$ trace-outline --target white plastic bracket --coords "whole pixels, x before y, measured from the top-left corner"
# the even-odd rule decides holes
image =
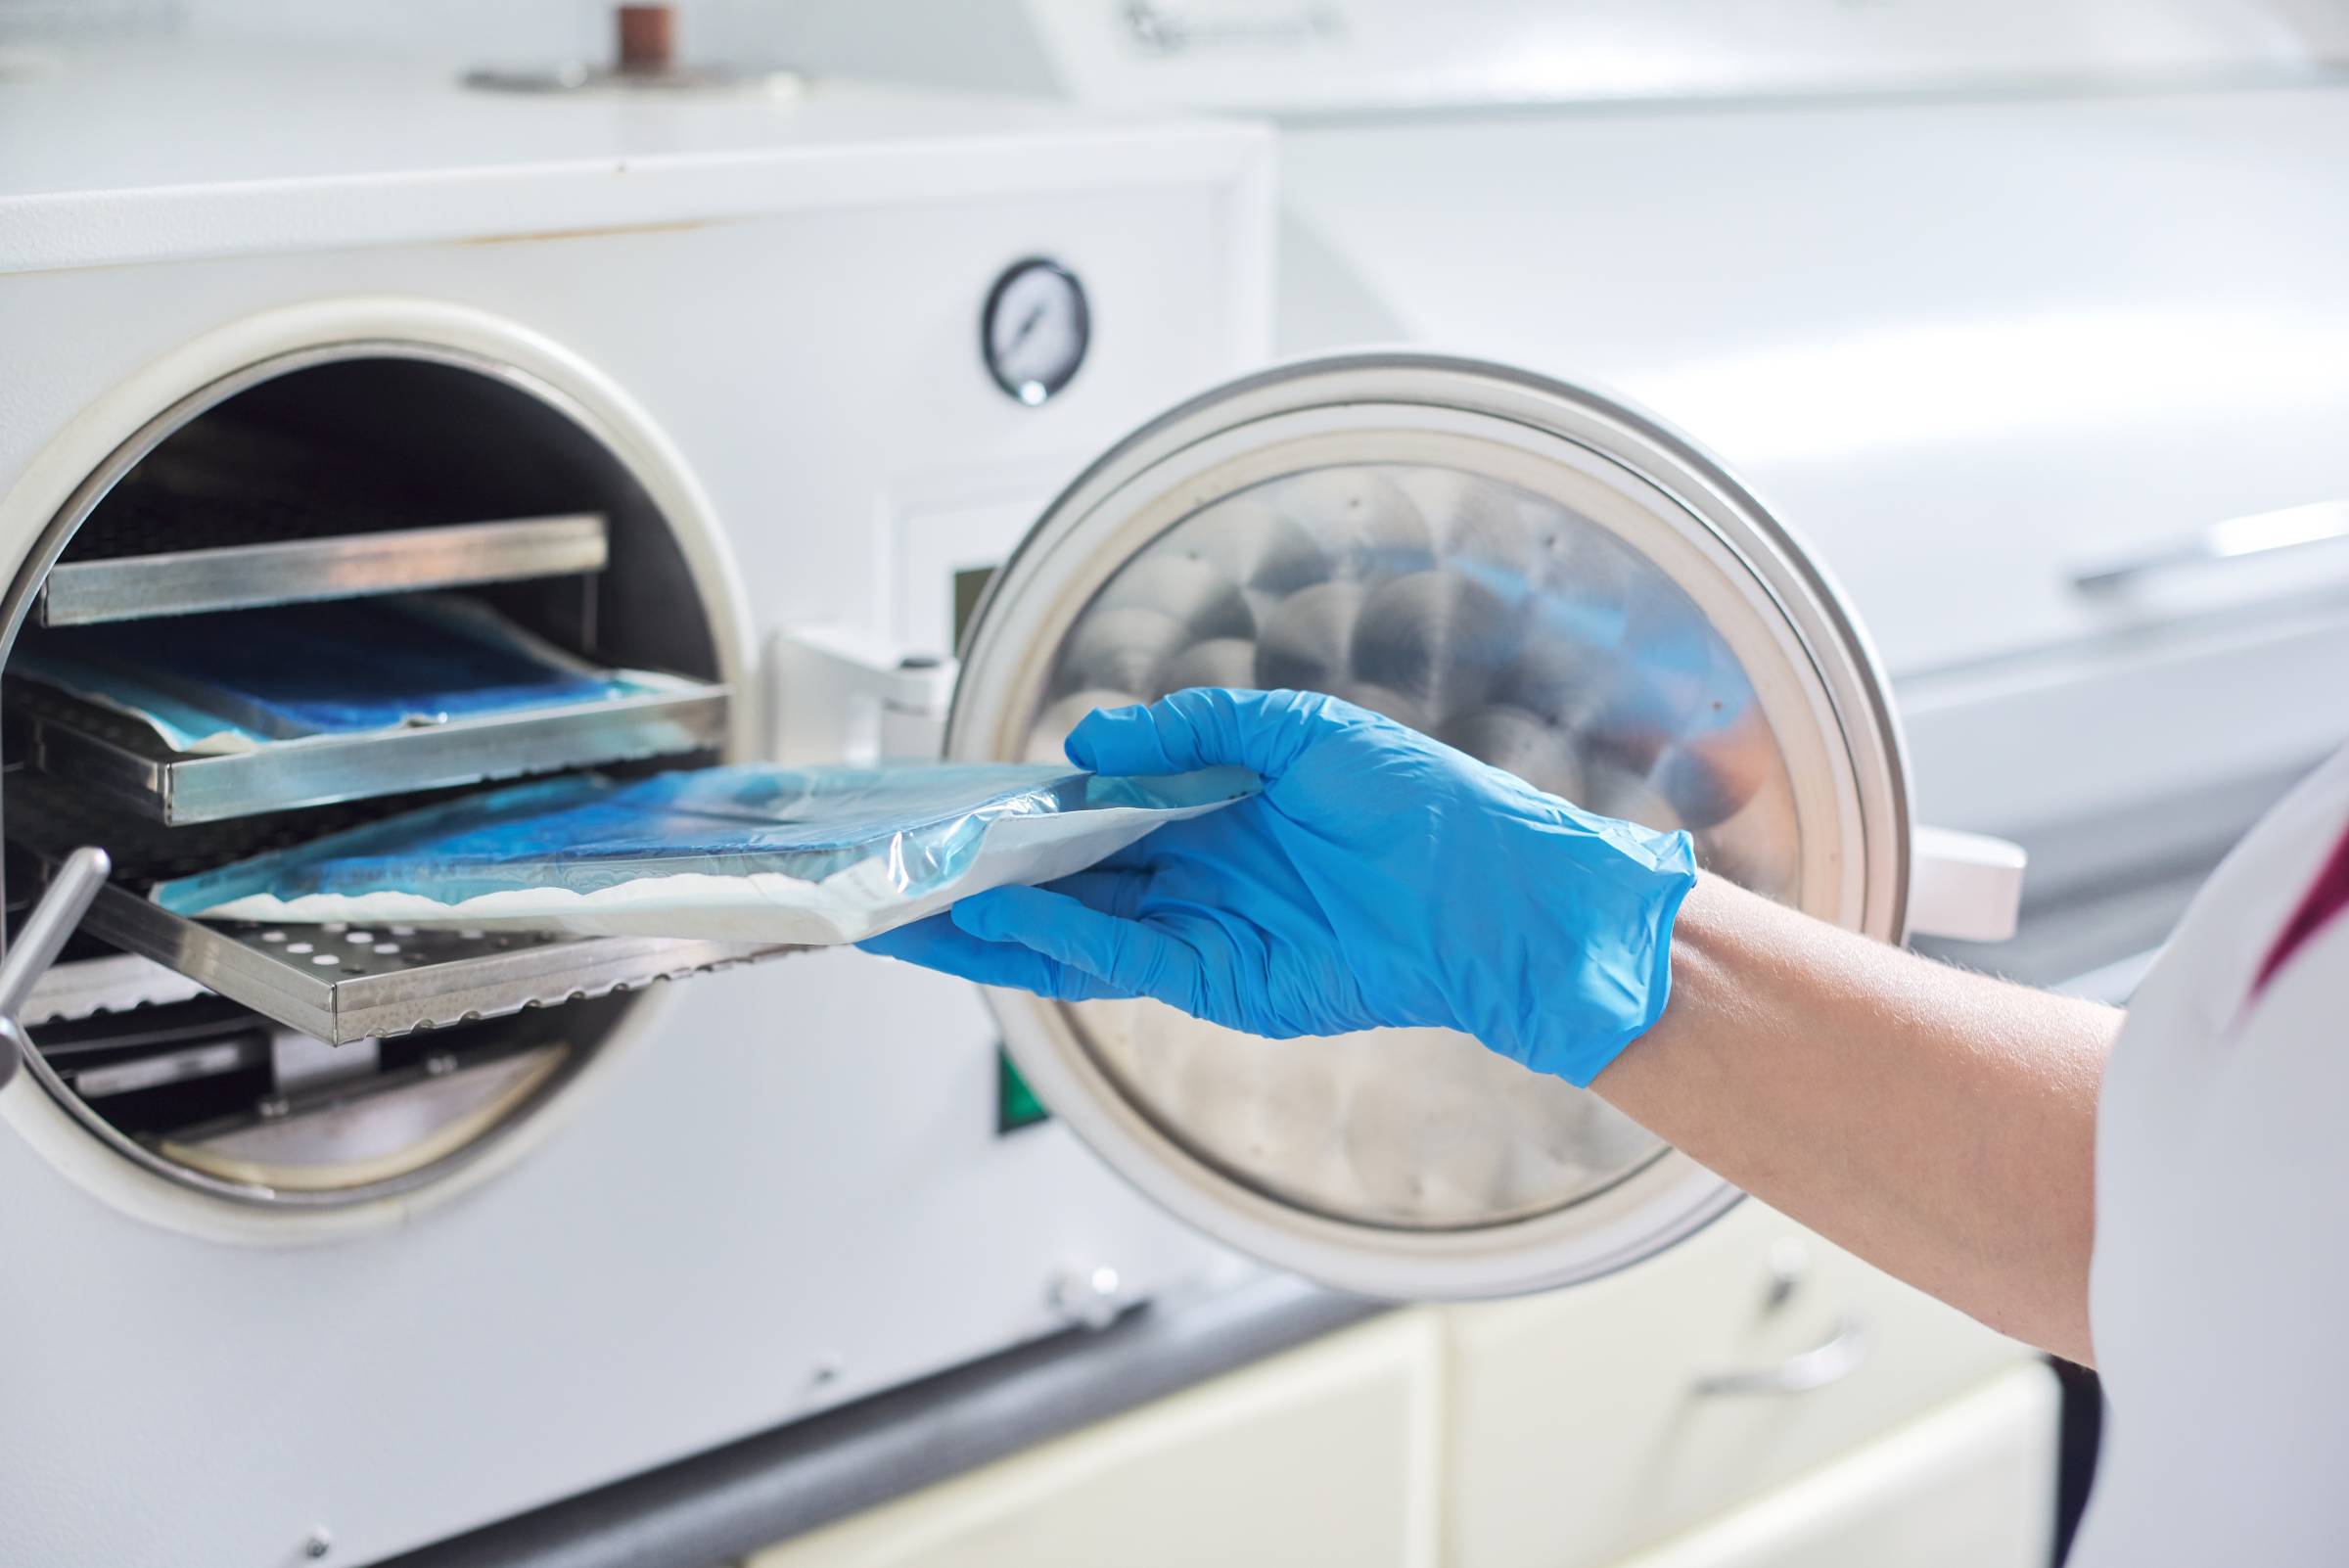
[[[778,630],[770,641],[768,663],[774,759],[791,766],[835,763],[869,765],[884,760],[935,760],[943,754],[945,721],[958,665],[950,659],[904,655],[852,631],[829,626]]]
[[[1910,935],[1974,942],[2001,942],[2010,939],[2017,929],[2027,853],[2020,846],[1991,836],[1920,826],[1912,831],[1909,914]]]

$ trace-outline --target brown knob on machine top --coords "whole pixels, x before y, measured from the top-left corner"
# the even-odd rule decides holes
[[[673,62],[674,28],[674,6],[663,4],[630,4],[617,6],[618,70],[628,74],[659,74],[670,70]]]

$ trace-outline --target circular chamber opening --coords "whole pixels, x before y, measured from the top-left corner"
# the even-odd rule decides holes
[[[1832,598],[1773,522],[1696,450],[1597,396],[1493,367],[1405,354],[1289,366],[1207,396],[1138,434],[1069,489],[1000,575],[971,638],[951,729],[953,753],[1059,759],[1066,731],[1088,712],[1195,685],[1317,690],[1355,701],[1597,811],[1690,833],[1706,867],[1774,899],[1879,936],[1897,935],[1905,845],[1898,754],[1869,661]],[[1553,1286],[1623,1266],[1681,1238],[1734,1201],[1734,1191],[1596,1098],[1443,1030],[1404,1030],[1267,1043],[1143,1001],[1055,1005],[1008,994],[994,999],[1016,1059],[1046,1101],[1136,1184],[1228,1242],[1337,1286],[1403,1298],[1487,1295]],[[1430,890],[1430,918],[1478,893],[1467,885]]]
[[[436,778],[430,790],[251,811],[231,809],[174,825],[91,759],[158,755],[159,738],[136,718],[29,677],[54,613],[41,599],[53,567],[179,556],[204,571],[206,551],[332,539],[379,542],[402,530],[518,520],[600,518],[607,541],[606,564],[429,585],[591,666],[720,680],[719,614],[697,586],[677,530],[592,418],[527,373],[464,353],[401,343],[310,349],[257,365],[189,395],[120,447],[59,514],[9,590],[5,666],[7,770],[0,792],[10,935],[39,893],[47,863],[78,843],[107,848],[127,893],[470,788],[547,769],[526,755],[470,779]],[[533,1118],[575,1080],[636,1002],[626,994],[486,998],[478,1017],[330,1045],[285,1014],[237,1003],[172,968],[84,933],[40,986],[24,1018],[35,1049],[27,1069],[81,1127],[125,1157],[182,1185],[245,1203],[307,1209],[355,1204],[441,1179]],[[396,999],[400,984],[430,986],[437,965],[528,945],[525,937],[291,925],[238,933],[254,953]],[[72,629],[77,651],[110,668],[171,662],[177,639],[223,639],[260,652],[277,633],[236,608],[163,617],[133,612]],[[310,594],[299,609],[354,637],[383,629],[362,565],[351,567],[362,593]],[[672,766],[714,760],[714,735],[706,737],[620,766]],[[308,696],[334,697],[341,653],[299,671]]]

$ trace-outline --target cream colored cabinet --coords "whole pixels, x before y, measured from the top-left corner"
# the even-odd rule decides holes
[[[1436,1562],[1439,1328],[1434,1315],[1417,1312],[1384,1318],[1180,1394],[778,1546],[752,1559],[751,1568],[1198,1568],[1206,1564],[1429,1568]]]
[[[1977,1389],[1691,1533],[1619,1563],[1621,1568],[2035,1568],[2049,1561],[2056,1466],[2057,1385],[2044,1364],[2016,1365]]]
[[[1701,1235],[1635,1268],[1555,1295],[1451,1309],[1447,1313],[1445,1540],[1447,1568],[1593,1568],[1687,1529],[1863,1444],[2011,1366],[2033,1364],[2031,1353],[1749,1201]]]
[[[750,1568],[1045,1568],[1342,1565],[1352,1568],[2021,1568],[2046,1562],[2052,1518],[2056,1400],[2052,1377],[2032,1354],[1833,1248],[1758,1204],[1747,1203],[1695,1238],[1631,1270],[1543,1298],[1395,1313],[765,1551]]]

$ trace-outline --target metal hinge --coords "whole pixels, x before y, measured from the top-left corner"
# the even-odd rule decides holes
[[[834,628],[802,628],[777,632],[770,645],[768,663],[775,760],[793,766],[839,762],[859,766],[892,760],[935,761],[943,754],[945,724],[958,668],[951,658],[897,655],[852,633]]]

